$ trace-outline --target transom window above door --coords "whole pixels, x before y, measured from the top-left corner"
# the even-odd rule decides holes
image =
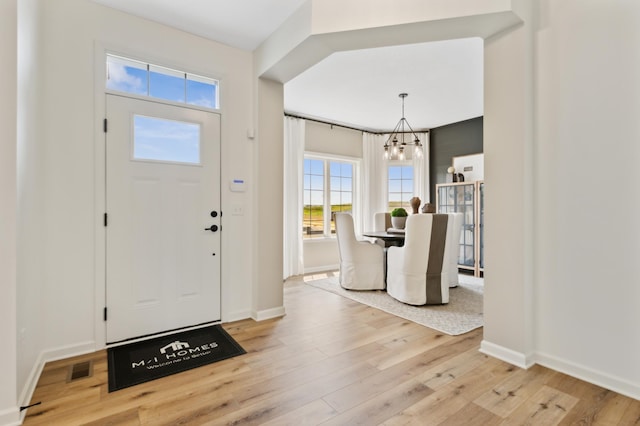
[[[107,70],[106,89],[110,90],[159,99],[210,109],[219,109],[219,81],[217,80],[193,74],[114,55],[107,54],[106,62]]]

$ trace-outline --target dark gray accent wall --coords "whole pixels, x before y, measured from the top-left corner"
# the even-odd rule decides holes
[[[448,125],[430,129],[430,186],[431,202],[435,204],[436,198],[435,185],[441,183],[447,183],[447,170],[452,164],[452,157],[466,155],[481,153],[483,152],[483,117],[475,118]]]

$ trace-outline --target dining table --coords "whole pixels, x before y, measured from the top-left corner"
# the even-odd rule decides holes
[[[363,232],[363,236],[373,238],[379,239],[384,241],[385,247],[396,246],[404,246],[405,235],[404,230],[400,231],[388,231],[367,231]]]

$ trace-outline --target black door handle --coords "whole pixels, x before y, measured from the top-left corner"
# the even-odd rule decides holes
[[[212,232],[216,232],[218,230],[218,226],[214,224],[215,225],[211,225],[211,227],[203,229],[206,230],[210,230]]]

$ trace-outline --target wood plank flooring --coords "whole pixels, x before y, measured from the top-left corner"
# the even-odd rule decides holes
[[[301,278],[284,283],[286,317],[259,322],[247,320],[224,324],[224,328],[245,348],[248,354],[108,394],[106,351],[49,363],[45,367],[31,401],[42,403],[28,410],[25,425],[442,425],[640,425],[640,402],[539,366],[523,370],[484,355],[478,351],[482,336],[482,328],[461,336],[449,336],[305,284]],[[93,359],[93,376],[66,383],[70,365]]]

